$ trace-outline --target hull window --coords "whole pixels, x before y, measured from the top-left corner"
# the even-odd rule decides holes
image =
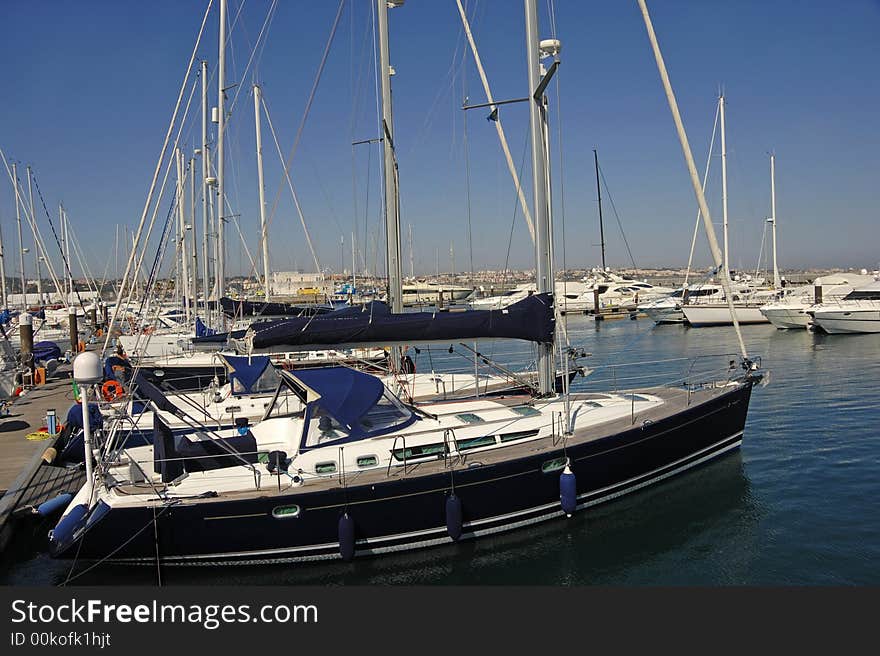
[[[301,511],[300,506],[293,504],[293,505],[273,507],[272,514],[273,517],[282,519],[285,518],[294,518],[299,516]]]
[[[543,473],[550,473],[556,471],[562,470],[565,466],[568,458],[562,457],[546,461],[543,463],[541,468]]]
[[[512,441],[533,437],[537,436],[539,432],[538,428],[537,429],[527,430],[501,434],[500,437],[502,443]]]
[[[456,444],[459,451],[482,447],[495,445],[496,443],[494,434],[487,436],[483,436],[472,438],[457,440]]]

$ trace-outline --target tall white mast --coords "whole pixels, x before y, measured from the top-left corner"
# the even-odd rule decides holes
[[[217,301],[225,295],[225,254],[224,231],[225,196],[224,189],[224,139],[225,117],[225,56],[227,0],[220,0],[219,54],[218,65],[218,105],[217,128],[217,209],[216,213],[217,231],[217,260],[216,264],[217,290]]]
[[[0,287],[2,287],[2,299],[3,309],[8,309],[8,302],[6,278],[5,263],[5,259],[2,240],[2,231],[0,231]]]
[[[352,292],[356,291],[356,259],[357,247],[355,239],[355,234],[356,233],[352,232]]]
[[[781,285],[780,277],[777,262],[777,235],[775,185],[775,154],[770,154],[771,185],[771,211],[772,233],[773,263],[774,289],[779,289]]]
[[[201,151],[202,173],[202,207],[203,229],[202,241],[203,251],[203,292],[207,310],[207,303],[211,292],[209,253],[209,218],[208,205],[210,188],[207,182],[209,175],[208,138],[208,95],[207,62],[203,60],[201,64],[202,104],[202,147]]]
[[[748,362],[748,353],[741,332],[733,299],[728,271],[724,264],[721,252],[717,240],[710,212],[699,179],[693,157],[669,77],[652,24],[645,0],[637,0],[642,14],[651,46],[673,119],[694,192],[702,215],[711,253],[716,267],[722,268],[721,282],[733,322],[743,360]]]
[[[721,133],[722,163],[722,200],[723,222],[723,265],[726,271],[729,271],[728,232],[728,215],[727,192],[726,138],[725,119],[725,105],[723,93],[719,98]]]
[[[388,281],[388,303],[395,314],[403,311],[400,248],[400,227],[398,201],[397,169],[394,148],[394,137],[391,86],[391,70],[389,51],[389,37],[387,17],[388,0],[377,0],[378,33],[380,56],[380,71],[382,102],[382,124],[380,128],[384,154],[384,164],[383,169],[385,192],[386,258]],[[394,5],[402,4],[397,0]]]
[[[65,306],[69,306],[70,301],[70,297],[72,293],[72,278],[70,268],[68,253],[69,249],[68,247],[66,214],[61,204],[59,204],[59,219],[62,236],[61,240],[63,273],[65,281],[64,289],[65,297],[64,302]]]
[[[186,246],[186,235],[185,214],[184,210],[185,200],[183,153],[178,147],[175,151],[177,174],[178,216],[179,233],[180,237],[179,244],[179,258],[181,273],[179,280],[179,287],[182,292],[184,311],[188,323],[191,317],[190,304],[191,300],[188,282],[188,258]]]
[[[536,262],[536,284],[538,293],[554,293],[554,276],[551,252],[551,237],[549,221],[549,200],[547,196],[548,180],[548,165],[544,140],[546,116],[543,93],[536,97],[542,77],[540,65],[537,9],[535,0],[524,0],[528,73],[533,186]],[[554,380],[554,348],[552,344],[538,344],[538,371],[539,395],[548,395],[552,392]]]
[[[23,242],[21,222],[20,206],[18,188],[17,164],[14,161],[12,165],[13,175],[13,183],[16,187],[15,192],[15,201],[18,239],[18,248],[22,297],[21,305],[24,312],[27,307],[26,296],[26,279],[24,267],[24,257]]]
[[[254,102],[257,160],[258,183],[262,252],[264,275],[264,294],[267,302],[270,297],[270,269],[266,212],[261,129],[261,87],[255,84],[253,88],[254,94]]]
[[[27,168],[30,211],[32,220],[31,224],[34,242],[36,279],[37,290],[40,306],[43,302],[41,277],[40,256],[40,251],[37,242],[37,238],[36,215],[33,194],[31,169],[29,165]]]
[[[187,229],[192,235],[191,239],[192,245],[192,265],[191,282],[190,286],[192,291],[191,300],[191,304],[193,319],[198,315],[198,240],[196,236],[196,211],[195,207],[196,203],[196,167],[195,153],[190,159],[189,167],[190,187],[190,223]]]

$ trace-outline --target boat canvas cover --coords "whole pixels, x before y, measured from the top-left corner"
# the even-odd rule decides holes
[[[222,297],[219,301],[224,314],[232,317],[239,316],[245,317],[252,316],[261,316],[282,315],[294,317],[303,317],[330,312],[331,308],[314,304],[308,305],[300,305],[276,302],[252,301]]]
[[[254,348],[377,343],[381,344],[500,338],[519,339],[542,343],[552,343],[555,324],[552,294],[546,293],[532,295],[503,309],[491,310],[471,310],[459,312],[420,312],[396,314],[377,312],[375,308],[366,308],[362,311],[347,307],[341,313],[333,312],[325,315],[274,322],[259,322],[252,325],[246,337]]]
[[[207,327],[200,317],[196,317],[195,324],[195,336],[199,338],[211,336],[215,334],[214,330]]]
[[[305,369],[294,372],[282,371],[281,374],[305,392],[307,403],[317,403],[321,408],[349,430],[353,434],[361,432],[359,421],[373,408],[383,395],[384,385],[380,379],[356,370],[344,367],[322,367],[324,368]]]
[[[141,371],[138,371],[134,378],[132,389],[132,397],[144,399],[153,402],[157,409],[174,414],[176,416],[180,417],[182,413],[181,409],[176,406],[169,401],[158,387],[149,382]]]
[[[229,379],[239,394],[262,391],[253,389],[270,363],[269,356],[236,356],[225,354],[218,354],[227,369]]]
[[[49,341],[41,341],[33,345],[32,350],[32,354],[35,361],[47,361],[53,359],[60,359],[62,356],[62,352],[60,348],[55,342]]]

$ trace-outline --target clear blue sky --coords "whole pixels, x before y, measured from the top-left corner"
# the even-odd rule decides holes
[[[732,264],[754,268],[770,203],[768,151],[776,151],[780,266],[876,266],[880,257],[880,129],[880,4],[875,0],[815,1],[773,0],[655,0],[649,4],[699,169],[705,161],[719,87],[726,93]],[[96,275],[114,267],[115,224],[136,225],[206,2],[160,0],[138,1],[4,2],[0,39],[5,85],[0,111],[0,146],[11,159],[33,165],[53,219],[59,202],[65,203]],[[637,4],[620,0],[555,0],[556,31],[563,44],[558,90],[551,86],[556,235],[565,221],[565,257],[570,267],[599,263],[597,212],[592,149],[597,148],[611,194],[638,265],[684,265],[697,210]],[[409,271],[406,231],[413,224],[416,271],[433,272],[438,252],[441,270],[450,270],[449,245],[454,240],[456,271],[469,269],[468,207],[471,215],[474,267],[503,267],[516,198],[495,134],[482,109],[468,113],[465,139],[462,99],[485,101],[471,56],[462,57],[464,41],[454,0],[411,0],[390,13],[396,136],[400,167],[404,269]],[[323,266],[338,270],[343,255],[350,262],[350,235],[356,222],[361,245],[379,238],[378,146],[351,148],[351,141],[377,136],[370,1],[348,0],[291,172]],[[227,191],[251,250],[256,251],[258,216],[251,83],[261,82],[285,157],[290,150],[339,2],[280,0],[258,66],[243,71],[270,4],[265,0],[230,0],[230,21],[242,9],[231,36],[227,80],[243,85],[228,127]],[[496,99],[527,95],[522,2],[468,1],[475,35]],[[313,268],[287,188],[282,188],[270,231],[273,269]],[[0,188],[0,210],[9,274],[15,270],[14,198],[5,175]],[[523,156],[527,123],[526,105],[511,105],[501,113],[517,166]],[[280,162],[264,121],[267,200],[271,211],[282,180]],[[529,267],[534,261],[526,226],[517,212],[510,255],[510,266]],[[604,189],[609,264],[626,266],[629,261]],[[217,10],[214,6],[200,54],[214,70],[217,56]],[[227,227],[230,274],[249,269],[233,225]],[[720,223],[720,158],[714,158],[708,194],[715,221]],[[196,137],[197,110],[184,126],[185,146],[191,152]],[[552,36],[547,2],[539,2],[542,37]],[[705,238],[697,250],[700,265],[709,264]],[[212,77],[211,104],[216,104],[216,84]],[[43,236],[51,237],[43,214]]]

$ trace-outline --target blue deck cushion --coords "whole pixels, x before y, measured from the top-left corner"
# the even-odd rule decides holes
[[[161,475],[162,482],[166,483],[174,480],[184,473],[212,470],[242,465],[244,461],[254,464],[258,461],[256,439],[250,431],[241,436],[200,440],[191,440],[185,435],[175,435],[158,414],[154,414],[154,471]]]
[[[184,473],[183,461],[179,460],[175,446],[175,437],[170,428],[161,418],[158,413],[154,413],[154,433],[153,437],[154,467],[154,472],[161,475],[162,482],[166,483],[174,480]]]
[[[178,456],[182,459],[184,470],[190,472],[207,471],[217,469],[242,465],[242,458],[253,465],[258,462],[256,438],[249,431],[241,436],[192,441],[185,435],[175,436],[175,446]],[[232,449],[236,454],[231,453],[224,446]]]

